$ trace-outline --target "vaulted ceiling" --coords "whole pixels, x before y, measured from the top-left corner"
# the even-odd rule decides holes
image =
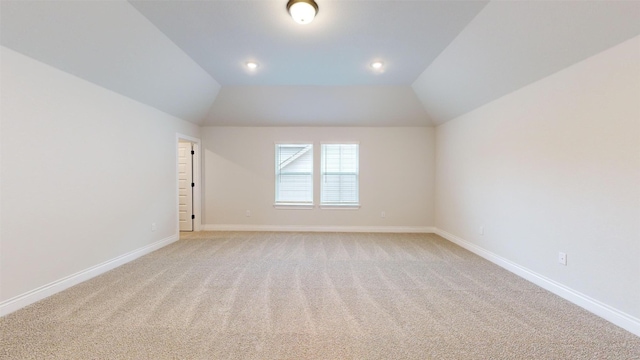
[[[64,71],[181,118],[203,125],[270,126],[399,126],[440,124],[640,34],[640,1],[431,1],[316,0],[321,10],[311,24],[299,25],[290,18],[285,7],[287,0],[232,1],[228,0],[133,0],[37,1],[1,0],[0,5],[0,44]],[[384,62],[381,71],[370,68],[372,61]],[[247,61],[255,61],[259,67],[253,71],[246,68]]]

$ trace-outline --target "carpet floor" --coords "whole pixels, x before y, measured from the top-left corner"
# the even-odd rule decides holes
[[[640,338],[544,290],[433,234],[262,233],[258,232],[202,232],[183,235],[180,241],[4,317],[0,319],[0,358],[5,359],[640,359]]]

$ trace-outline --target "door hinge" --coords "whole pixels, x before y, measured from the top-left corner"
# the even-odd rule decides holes
[[[191,215],[191,219],[195,219],[195,215]]]
[[[191,155],[194,155],[195,153],[195,151],[193,150],[191,150]]]
[[[191,183],[191,187],[195,187],[195,183]]]

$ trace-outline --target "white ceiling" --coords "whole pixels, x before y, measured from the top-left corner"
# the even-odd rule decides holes
[[[186,120],[205,125],[270,126],[278,125],[327,126],[407,126],[440,124],[640,34],[640,1],[587,0],[569,1],[506,1],[358,0],[316,0],[321,10],[313,23],[302,26],[292,21],[285,10],[286,0],[185,0],[129,1],[120,0],[46,1],[0,0],[0,44],[62,70]],[[375,72],[368,66],[375,59],[385,63],[383,71]],[[251,60],[261,64],[255,72],[248,71],[243,65]]]
[[[208,72],[222,85],[312,85],[335,86],[368,85],[410,85],[462,30],[485,5],[488,1],[336,1],[318,0],[320,11],[312,23],[305,25],[296,24],[286,12],[286,1],[144,1],[133,0],[129,2]],[[371,62],[379,59],[386,64],[384,73],[378,74],[369,67]],[[248,76],[244,66],[249,59],[261,64],[254,74]]]
[[[74,1],[22,1],[0,0],[0,44],[64,71],[188,121],[199,123],[204,119],[221,86],[214,79],[171,41],[160,33],[157,28],[125,1],[96,1],[92,0]]]
[[[210,111],[207,122],[214,125],[235,126],[247,126],[268,124],[274,126],[348,126],[387,126],[391,124],[401,124],[405,126],[422,126],[429,123],[429,116],[410,86],[386,85],[388,86],[344,86],[340,87],[320,86],[223,86]]]
[[[492,1],[478,15],[419,77],[412,86],[436,124],[443,123],[518,89],[640,34],[640,1]]]

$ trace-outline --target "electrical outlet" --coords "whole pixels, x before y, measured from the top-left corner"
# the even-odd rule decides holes
[[[251,212],[250,210],[246,210],[245,215],[246,217],[250,217],[251,216]]]
[[[156,231],[157,229],[156,223],[155,222],[151,224],[151,231]]]
[[[558,262],[561,264],[566,266],[567,264],[567,254],[563,252],[559,252],[558,255]]]
[[[386,213],[385,211],[381,211],[380,216],[382,218],[386,218]]]

